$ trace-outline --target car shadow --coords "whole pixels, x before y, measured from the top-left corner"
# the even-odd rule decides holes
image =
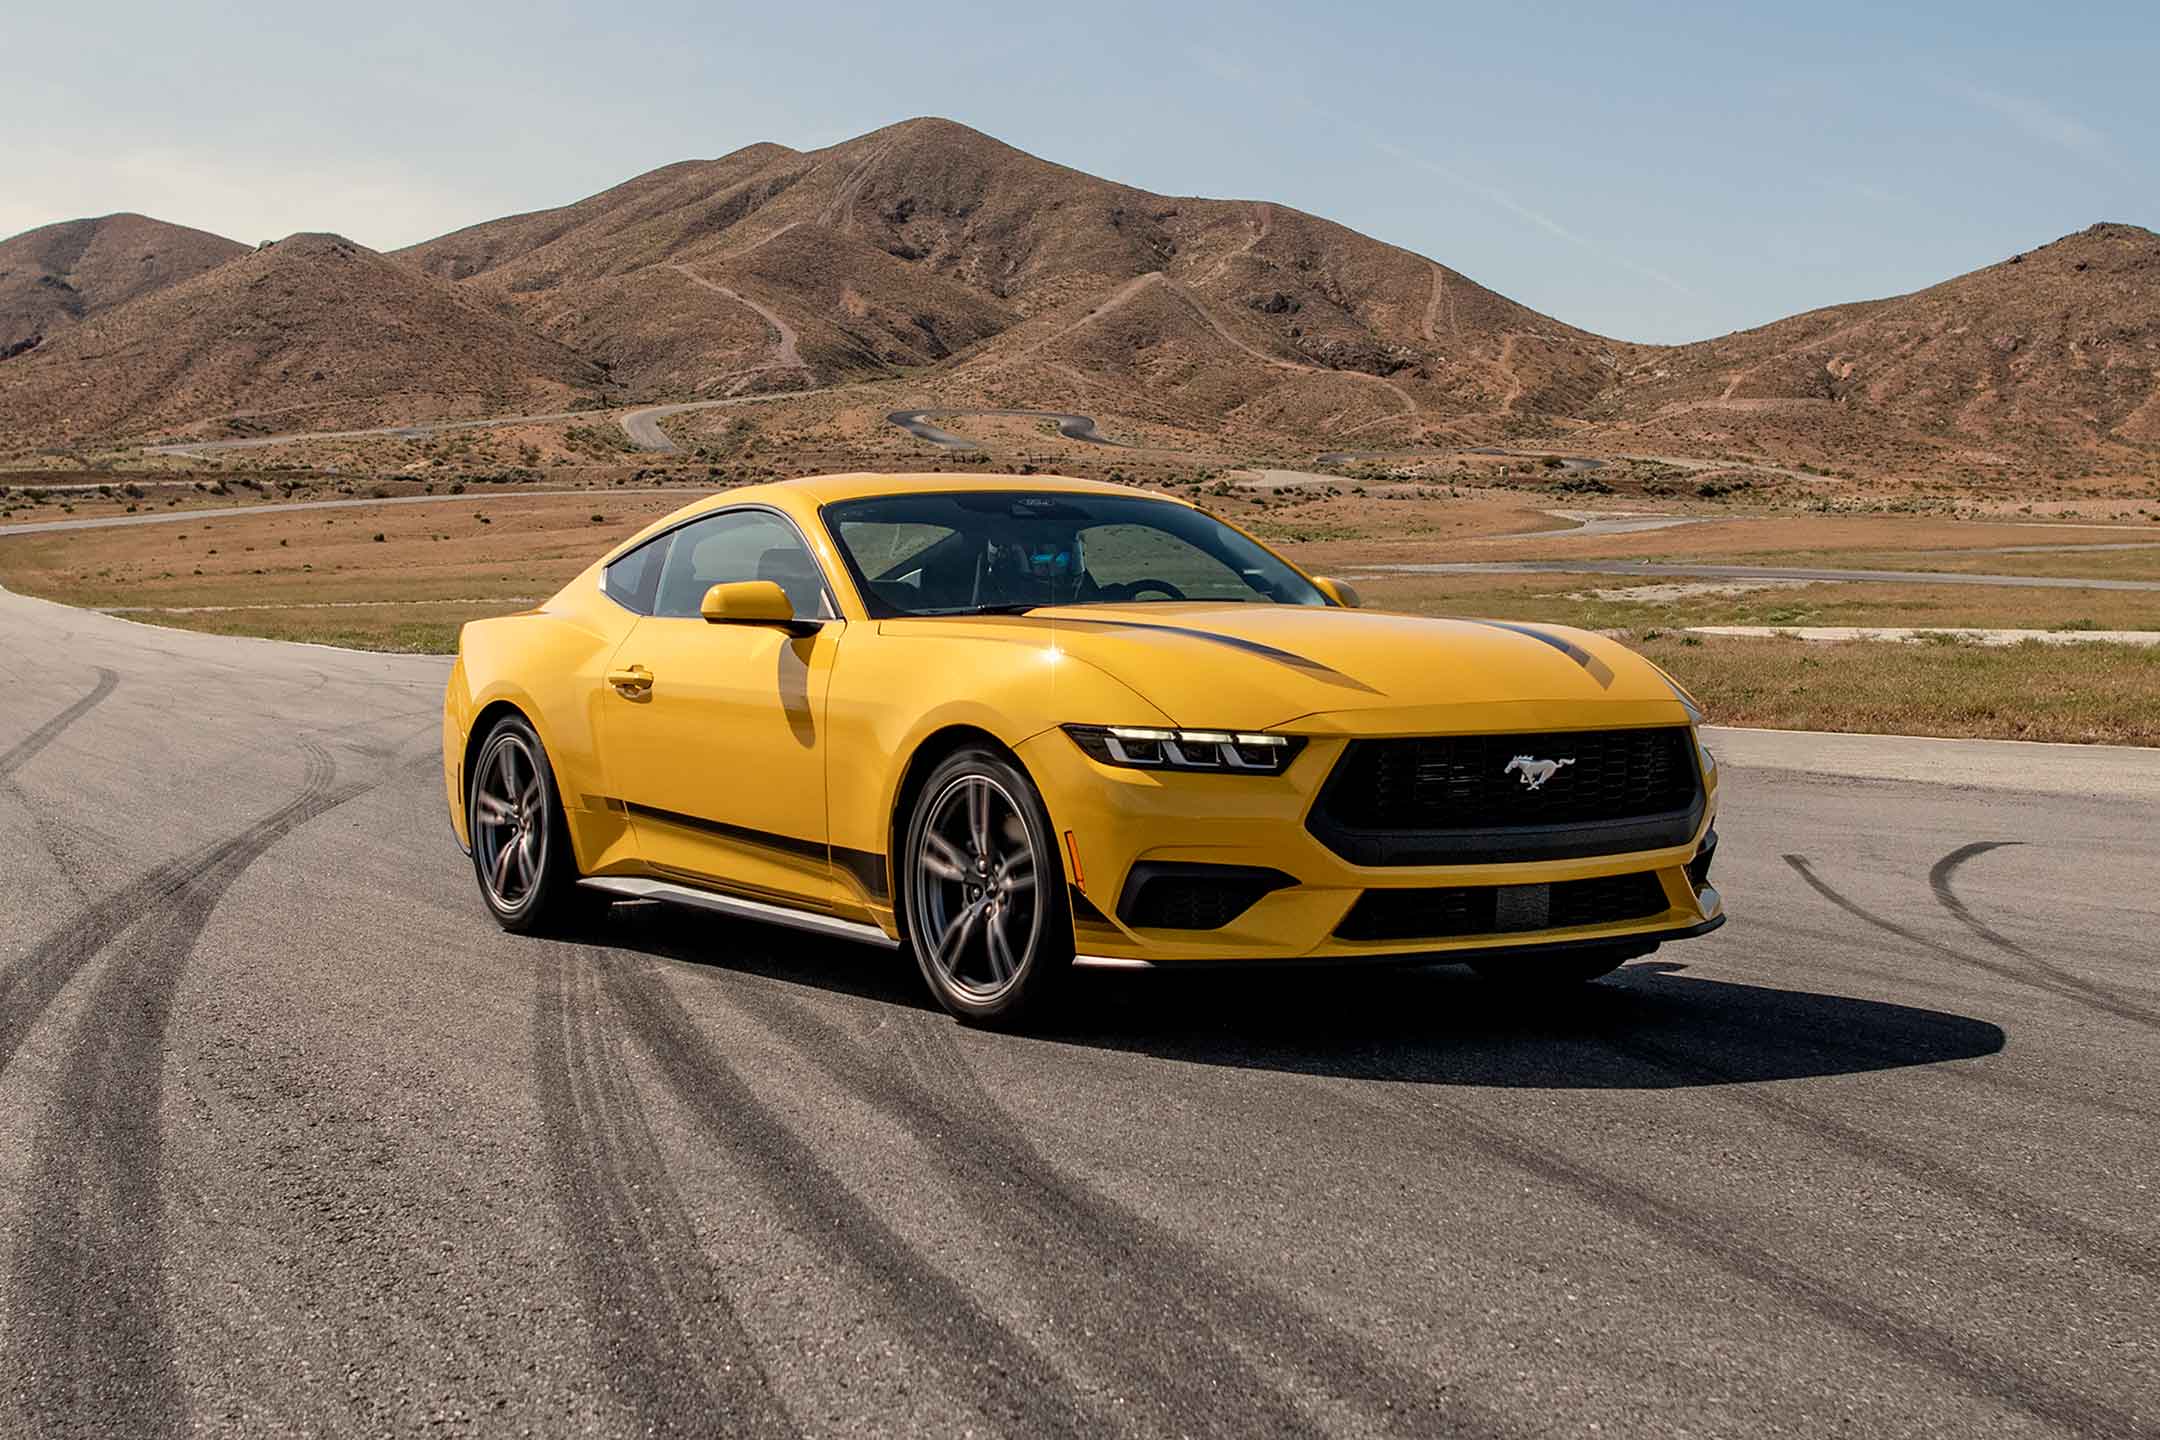
[[[1114,1051],[1178,1062],[1418,1084],[1512,1088],[1665,1089],[1854,1074],[1978,1058],[2002,1051],[2006,1033],[1993,1023],[1936,1009],[1708,977],[1680,964],[1649,959],[1598,981],[1526,997],[1503,991],[1454,966],[1075,972],[1055,1015],[1025,1029],[1030,1041]],[[645,904],[625,904],[597,924],[592,940],[694,966],[714,976],[733,971],[884,1005],[935,1011],[907,956]]]

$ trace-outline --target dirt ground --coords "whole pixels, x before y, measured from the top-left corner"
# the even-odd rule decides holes
[[[1957,519],[1941,512],[1832,515],[1686,499],[1584,496],[1537,485],[1365,485],[1342,476],[1139,463],[1126,451],[1095,472],[1187,496],[1262,537],[1316,573],[1352,574],[1372,607],[1575,624],[1616,634],[1669,664],[1729,723],[2160,743],[2160,668],[2153,653],[2102,644],[2065,648],[1824,644],[1689,635],[1700,625],[1856,625],[2160,631],[2160,591],[2007,588],[1927,583],[1687,581],[1570,573],[1413,575],[1359,572],[1372,564],[1461,561],[1635,559],[2125,578],[2160,577],[2160,548],[2115,548],[2160,541],[2160,526],[2134,521],[2039,522],[2017,515]],[[116,476],[109,493],[51,490],[32,501],[20,485],[1,499],[0,584],[161,624],[379,649],[447,652],[466,619],[523,608],[547,596],[616,540],[745,470],[801,474],[821,467],[749,451],[762,432],[713,442],[741,446],[740,457],[656,467],[561,466],[535,480],[342,479],[301,472]],[[9,524],[130,513],[188,513],[173,523],[8,536]],[[371,500],[428,496],[426,502],[229,515],[217,511],[294,499]],[[983,421],[1005,446],[1093,449],[1047,435],[1039,421]],[[986,466],[941,453],[916,457],[951,473],[982,473]],[[1615,530],[1652,514],[1661,528]]]

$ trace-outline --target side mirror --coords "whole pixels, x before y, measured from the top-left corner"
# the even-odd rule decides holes
[[[766,579],[715,584],[706,591],[701,601],[700,614],[707,623],[766,625],[785,629],[794,634],[810,633],[820,627],[816,621],[798,619],[786,592],[778,583]]]
[[[1325,577],[1313,577],[1317,587],[1335,603],[1346,608],[1359,608],[1362,604],[1362,597],[1354,586],[1343,580]]]

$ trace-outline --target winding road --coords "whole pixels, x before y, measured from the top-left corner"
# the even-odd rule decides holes
[[[928,416],[1021,418],[1053,421],[1064,438],[1105,446],[1123,447],[1126,443],[1111,439],[1100,432],[1094,419],[1089,416],[1060,412],[1014,409],[964,409],[938,408],[932,409],[892,412],[886,417],[889,422],[906,430],[918,438],[944,448],[967,451],[981,450],[980,443],[928,423]]]
[[[1450,970],[1296,976],[1086,973],[1061,1024],[1026,1037],[956,1027],[892,955],[624,904],[586,933],[554,941],[507,936],[486,919],[445,824],[437,752],[445,662],[159,630],[0,593],[0,1383],[10,1435],[1173,1435],[1978,1435],[2148,1437],[2160,1432],[2160,978],[2151,939],[2159,923],[2160,752],[1722,731],[1726,827],[1717,870],[1734,922],[1562,1001],[1514,1003]]]

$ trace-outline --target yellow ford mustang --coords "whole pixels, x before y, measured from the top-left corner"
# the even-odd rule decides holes
[[[962,1018],[994,1022],[1040,1006],[1075,963],[1172,966],[1222,961],[1460,960],[1504,982],[1582,980],[1724,919],[1710,876],[1717,778],[1692,702],[1660,669],[1604,638],[1563,628],[1361,612],[1348,585],[1314,577],[1192,505],[1107,484],[1029,476],[841,475],[733,490],[686,507],[616,548],[535,611],[467,624],[445,698],[444,763],[452,820],[495,919],[515,932],[559,924],[581,905],[628,897],[663,900],[911,950],[937,1000]]]

